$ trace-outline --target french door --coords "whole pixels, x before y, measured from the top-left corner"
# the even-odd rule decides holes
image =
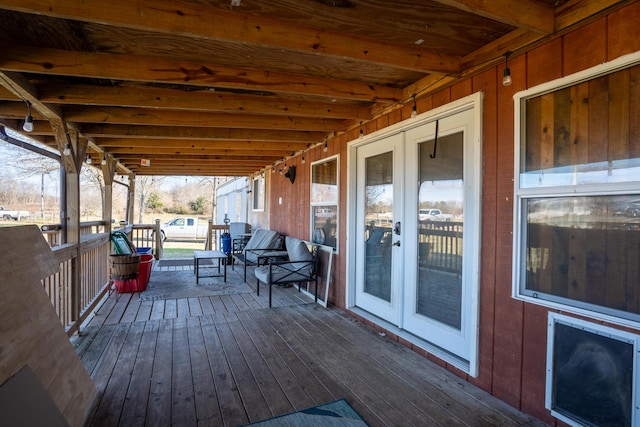
[[[399,264],[401,247],[400,238],[401,229],[394,229],[394,225],[400,220],[402,210],[400,189],[402,150],[402,135],[396,135],[362,147],[357,150],[357,199],[356,264],[357,272],[356,293],[357,305],[394,324],[398,323],[400,314],[399,307],[401,294],[400,281],[402,270]]]
[[[479,140],[475,124],[479,119],[472,103],[376,140],[355,146],[355,236],[354,279],[355,285],[354,305],[426,342],[430,350],[472,374],[476,374],[478,311],[478,287],[481,161]]]

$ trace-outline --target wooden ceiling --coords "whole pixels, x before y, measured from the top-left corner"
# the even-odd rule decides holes
[[[33,138],[61,151],[70,141],[77,166],[87,153],[97,165],[105,154],[122,174],[158,175],[242,176],[252,173],[346,131],[355,129],[385,111],[412,103],[414,95],[422,96],[503,61],[505,52],[518,54],[627,2],[611,0],[225,0],[76,0],[0,0],[0,125],[20,131],[30,102],[34,121]],[[149,166],[141,166],[141,158],[151,161]]]

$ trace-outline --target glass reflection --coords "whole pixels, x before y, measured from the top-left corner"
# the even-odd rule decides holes
[[[461,326],[462,286],[462,253],[463,235],[462,231],[463,207],[463,133],[439,137],[437,158],[430,157],[434,150],[434,140],[425,142],[419,145],[419,176],[420,184],[418,197],[419,201],[418,214],[418,282],[415,312],[459,330]]]
[[[392,166],[393,152],[383,154],[367,158],[365,168],[365,234],[365,263],[364,292],[388,302],[391,302],[391,263],[393,207],[393,183],[392,179],[393,173]]]
[[[619,196],[597,196],[542,198],[525,199],[523,207],[526,213],[526,242],[524,262],[526,290],[535,293],[542,293],[635,314],[640,314],[640,203],[640,194]]]

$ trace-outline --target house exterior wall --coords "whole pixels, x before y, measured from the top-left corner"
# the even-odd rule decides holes
[[[513,84],[507,88],[501,85],[504,62],[431,95],[417,99],[417,112],[422,113],[480,91],[484,93],[483,106],[483,162],[480,303],[479,377],[473,378],[419,349],[425,356],[517,408],[551,424],[559,424],[544,407],[548,308],[512,299],[512,281],[514,164],[514,93],[524,90],[640,50],[640,2],[633,2],[627,6],[576,30],[537,46],[525,53],[515,53],[509,60]],[[293,185],[277,172],[271,181],[270,204],[270,228],[285,234],[310,239],[309,174],[311,162],[336,154],[340,154],[339,248],[346,248],[347,158],[347,144],[358,138],[359,127],[329,140],[327,153],[320,146],[305,153],[306,164],[301,164],[301,155],[289,160],[286,164],[297,165],[297,177]],[[329,299],[330,303],[345,309],[346,279],[346,251],[341,250],[334,260],[335,278]],[[362,125],[366,135],[410,118],[411,104]],[[409,343],[398,337],[399,341],[411,348]],[[278,204],[280,196],[283,200],[282,206]]]

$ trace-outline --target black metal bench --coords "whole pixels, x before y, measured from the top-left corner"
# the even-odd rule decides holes
[[[288,260],[284,261],[279,261],[272,259],[265,260],[267,264],[256,267],[255,274],[257,281],[257,296],[260,292],[260,281],[269,286],[269,307],[272,307],[272,289],[273,285],[280,285],[298,283],[298,291],[300,291],[302,283],[314,282],[315,286],[314,290],[316,303],[318,299],[318,261],[319,245],[303,241],[299,239],[287,236],[286,239],[286,247],[288,255]]]
[[[244,269],[244,280],[246,283],[247,271],[247,266],[257,265],[261,262],[265,262],[268,258],[263,257],[265,253],[274,252],[278,252],[282,247],[282,237],[275,231],[269,230],[257,229],[240,252],[232,253],[233,262],[232,267],[233,270],[236,262],[243,265]]]

